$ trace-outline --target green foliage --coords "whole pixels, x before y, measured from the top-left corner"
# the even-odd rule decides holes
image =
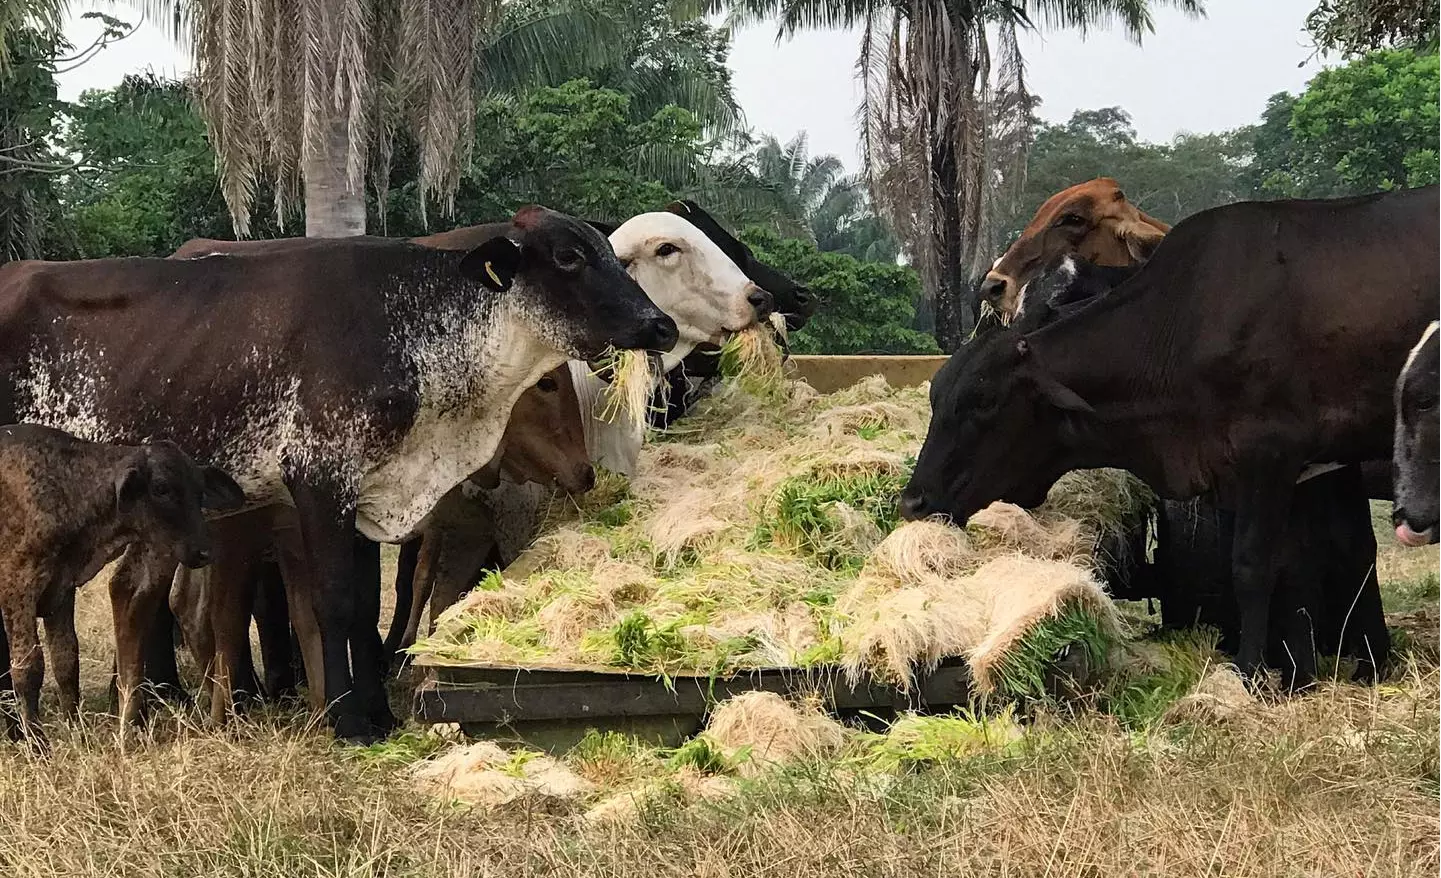
[[[194,110],[187,85],[147,75],[126,77],[115,89],[86,91],[77,103],[67,106],[70,123],[63,142],[67,151],[79,155],[85,169],[68,180],[65,196],[79,254],[87,259],[111,256],[167,256],[187,240],[197,237],[233,238],[233,231],[215,171],[215,156],[206,138],[204,123]],[[257,213],[251,230],[257,237],[275,237],[282,231],[278,225]]]
[[[1421,55],[1405,50],[1376,51],[1345,66],[1320,72],[1295,103],[1289,125],[1295,145],[1292,185],[1309,195],[1355,193],[1423,185],[1437,180],[1438,112],[1438,55]]]
[[[1433,0],[1322,0],[1306,19],[1306,26],[1320,50],[1352,55],[1386,47],[1409,47],[1436,50],[1438,38],[1438,4]]]
[[[744,747],[734,754],[729,756],[719,747],[702,734],[691,739],[672,751],[667,760],[667,767],[671,769],[690,768],[706,774],[732,774],[739,764],[748,760],[750,755],[750,747]]]
[[[740,236],[760,258],[809,288],[821,301],[818,311],[805,328],[790,339],[793,352],[839,354],[874,353],[904,354],[936,352],[934,341],[927,335],[910,329],[920,291],[920,283],[913,269],[891,263],[861,261],[846,254],[821,252],[809,242],[782,238],[767,229],[753,227],[745,229]]]
[[[49,145],[56,131],[57,98],[52,58],[66,46],[59,38],[28,29],[16,29],[6,33],[0,55],[8,65],[0,92],[0,148],[5,160],[0,178],[0,260],[39,258],[49,255],[64,255],[68,250],[54,181],[56,173],[68,164]]]

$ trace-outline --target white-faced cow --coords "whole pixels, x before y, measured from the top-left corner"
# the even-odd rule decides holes
[[[1404,545],[1415,546],[1438,542],[1438,444],[1438,433],[1441,429],[1441,416],[1438,412],[1438,323],[1432,322],[1412,349],[1397,380],[1394,394],[1395,418],[1393,455],[1395,504],[1393,516],[1398,540]]]
[[[1006,328],[978,338],[944,365],[932,386],[932,424],[902,502],[902,514],[912,519],[940,513],[961,521],[997,499],[1035,507],[1060,475],[1077,468],[1116,467],[1131,470],[1165,497],[1186,498],[1215,488],[1236,512],[1233,576],[1242,625],[1238,661],[1248,673],[1262,667],[1277,564],[1277,537],[1286,532],[1298,478],[1310,464],[1353,464],[1384,457],[1393,434],[1392,371],[1438,312],[1438,197],[1433,187],[1350,199],[1235,204],[1199,213],[1176,227],[1132,280],[1069,317],[1027,335]]]
[[[511,407],[524,389],[568,358],[594,358],[607,348],[668,350],[676,341],[675,323],[648,301],[597,231],[572,218],[534,206],[516,213],[510,232],[460,254],[378,239],[309,242],[286,250],[188,260],[120,259],[73,263],[11,263],[0,270],[0,355],[5,369],[0,418],[45,423],[98,439],[122,441],[163,434],[197,458],[221,465],[234,475],[253,503],[293,502],[319,588],[327,704],[338,735],[365,738],[394,724],[383,692],[378,617],[378,549],[373,542],[357,549],[356,530],[373,541],[398,542],[411,534],[445,493],[492,458]],[[112,584],[115,600],[140,627],[147,627],[176,567],[172,558],[167,569],[118,570]],[[118,656],[122,713],[132,718],[139,653]]]

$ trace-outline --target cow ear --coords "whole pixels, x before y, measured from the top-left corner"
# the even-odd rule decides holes
[[[129,462],[115,479],[116,507],[120,513],[129,512],[148,489],[149,479],[149,471],[142,459]]]
[[[1070,412],[1086,414],[1094,414],[1094,409],[1082,397],[1046,372],[1038,370],[1032,375],[1042,396],[1047,402],[1064,412]]]
[[[619,227],[613,224],[595,220],[586,220],[585,222],[604,236],[608,238]]]
[[[242,489],[228,473],[218,467],[204,466],[202,472],[204,489],[202,503],[203,508],[215,511],[233,511],[245,505],[246,498]]]
[[[498,236],[483,243],[465,255],[459,267],[462,276],[480,283],[495,292],[501,292],[509,289],[519,268],[521,259],[521,246],[506,236]]]
[[[1132,258],[1138,261],[1145,261],[1149,258],[1166,234],[1164,230],[1140,221],[1127,221],[1120,226],[1120,233]]]
[[[468,480],[481,488],[489,490],[499,487],[502,468],[502,452],[497,448],[496,456],[482,468],[471,475]]]

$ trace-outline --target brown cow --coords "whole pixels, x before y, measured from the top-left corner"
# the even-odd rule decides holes
[[[1126,266],[1145,261],[1171,227],[1151,217],[1130,203],[1114,179],[1101,177],[1071,187],[1047,199],[1019,237],[995,263],[980,286],[980,298],[1007,321],[1016,313],[1025,286],[1061,257],[1073,254],[1099,266]]]
[[[214,467],[200,467],[171,442],[156,442],[130,446],[85,441],[61,430],[30,424],[0,427],[0,495],[5,513],[0,519],[0,608],[9,655],[9,676],[18,696],[19,725],[11,729],[43,743],[38,711],[44,664],[36,629],[36,617],[45,619],[47,645],[59,689],[62,714],[74,717],[79,703],[78,643],[74,625],[74,592],[122,553],[198,568],[210,562],[212,549],[201,508],[233,509],[245,502],[242,490],[228,474]],[[127,640],[126,600],[114,601],[122,715],[130,714],[139,674],[139,645]],[[113,594],[127,586],[124,579],[110,583]]]

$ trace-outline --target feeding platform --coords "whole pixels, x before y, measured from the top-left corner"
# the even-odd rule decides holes
[[[588,728],[626,730],[674,744],[694,733],[713,705],[744,692],[767,691],[785,696],[816,697],[833,713],[942,709],[967,703],[972,692],[968,672],[960,661],[943,663],[932,672],[918,675],[909,693],[864,676],[852,687],[842,672],[834,668],[788,668],[754,669],[720,678],[681,673],[667,678],[603,668],[567,669],[527,669],[505,666],[448,662],[421,655],[415,663],[426,675],[415,694],[415,714],[429,723],[458,723],[469,734],[509,733],[541,746],[562,746],[582,736]]]

